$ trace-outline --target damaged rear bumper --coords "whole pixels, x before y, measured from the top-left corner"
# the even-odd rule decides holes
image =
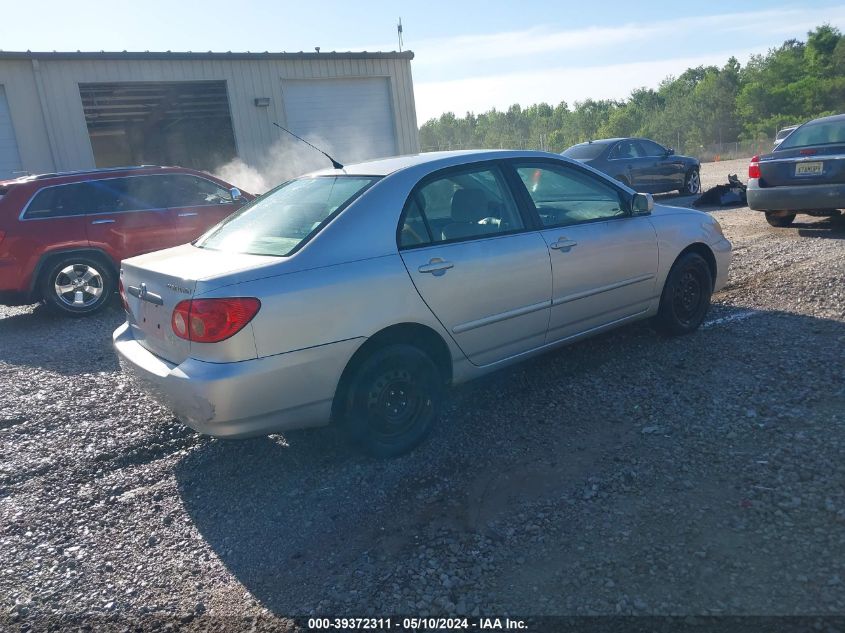
[[[135,340],[127,324],[123,324],[114,332],[113,341],[123,370],[134,378],[141,388],[173,411],[178,419],[198,432],[219,437],[247,437],[328,424],[336,386],[343,369],[361,341],[356,339],[241,362],[211,363],[189,358],[179,365],[168,362],[152,354]]]

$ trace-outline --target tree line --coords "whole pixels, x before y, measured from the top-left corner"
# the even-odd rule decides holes
[[[495,108],[480,114],[468,112],[463,118],[448,112],[423,124],[419,132],[422,150],[474,148],[538,148],[559,152],[576,143],[596,138],[642,136],[691,153],[710,145],[771,140],[778,129],[824,115],[845,112],[845,38],[837,28],[825,24],[809,32],[806,42],[791,39],[761,55],[753,55],[744,67],[732,56],[723,67],[703,66],[688,69],[678,77],[666,77],[656,89],[638,88],[625,100],[584,100],[571,107],[564,101],[555,106],[542,102],[523,108],[516,103],[503,112]]]

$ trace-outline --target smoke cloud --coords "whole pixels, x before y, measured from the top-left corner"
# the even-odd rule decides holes
[[[327,158],[295,139],[279,139],[269,148],[257,165],[249,165],[240,158],[236,158],[218,168],[214,175],[250,193],[260,194],[288,180],[318,169],[332,167]]]
[[[264,154],[257,164],[249,164],[240,158],[236,158],[216,169],[212,174],[249,193],[261,194],[286,181],[312,171],[331,167],[329,160],[319,152],[292,137],[282,138],[277,140]],[[342,130],[334,129],[331,136],[342,137],[343,141],[336,144],[341,147],[337,147],[330,141],[317,135],[309,135],[304,137],[311,143],[327,152],[342,163],[346,164],[381,157],[384,153],[369,137],[357,130],[347,128]]]

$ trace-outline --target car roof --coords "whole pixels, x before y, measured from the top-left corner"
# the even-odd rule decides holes
[[[836,115],[832,115],[811,120],[803,124],[806,126],[824,123],[831,122],[845,121],[845,114],[838,114]]]
[[[560,155],[546,152],[523,150],[461,150],[457,151],[446,151],[430,152],[379,159],[347,165],[342,169],[326,169],[313,172],[306,176],[345,175],[355,175],[386,176],[401,170],[425,164],[429,164],[432,170],[470,162],[511,158],[553,158],[559,160],[563,159]]]
[[[616,137],[614,138],[594,139],[573,145],[573,147],[576,146],[594,144],[599,144],[601,145],[614,143],[623,140],[628,140],[623,137]]]
[[[19,184],[27,184],[34,183],[41,187],[59,183],[69,182],[77,182],[104,177],[118,177],[126,175],[146,175],[160,173],[189,173],[208,177],[209,175],[193,169],[174,166],[139,165],[141,166],[129,166],[66,171],[24,175],[17,178],[0,181],[0,185],[7,186]]]

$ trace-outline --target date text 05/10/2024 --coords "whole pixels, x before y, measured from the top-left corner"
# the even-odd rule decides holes
[[[401,630],[405,631],[428,630],[524,630],[528,627],[524,620],[507,618],[485,617],[476,618],[406,617],[401,619],[386,617],[348,618],[318,618],[308,618],[307,626],[309,630],[337,630],[341,629],[350,630]]]

